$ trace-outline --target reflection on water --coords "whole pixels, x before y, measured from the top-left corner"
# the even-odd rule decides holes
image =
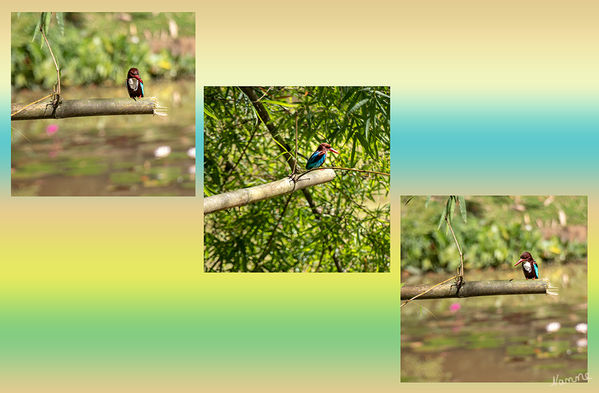
[[[557,374],[560,378],[573,377],[587,372],[587,311],[586,262],[559,266],[546,265],[542,267],[542,278],[548,278],[552,285],[559,287],[559,296],[539,295],[521,295],[415,301],[402,308],[401,331],[401,363],[402,381],[408,382],[415,381],[544,381],[551,382]],[[508,276],[514,272],[497,271],[489,273],[473,272],[467,274],[469,280],[519,278],[519,276]],[[427,277],[427,282],[442,281],[443,276]]]
[[[167,106],[168,117],[146,115],[89,117],[65,119],[18,121],[12,122],[12,195],[54,195],[58,196],[99,195],[195,195],[195,84],[192,80],[174,83],[148,83],[148,95],[157,97],[161,106]],[[121,88],[107,88],[97,87],[81,89],[68,88],[63,93],[65,99],[127,97],[125,86]],[[24,103],[30,102],[46,94],[39,92],[18,92],[12,96],[13,102]]]

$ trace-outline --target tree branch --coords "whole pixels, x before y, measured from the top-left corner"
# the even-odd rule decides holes
[[[60,71],[59,67],[50,45],[45,34],[44,29],[44,25],[40,23],[40,30],[43,37],[51,55],[52,59],[54,63],[57,74],[57,81],[56,86],[54,90],[55,98],[53,101],[53,105],[56,106],[60,101],[61,90]]]
[[[324,167],[327,168],[339,170],[350,171],[365,173],[375,174],[387,176],[390,176],[390,173],[376,171],[366,170],[357,169],[353,168],[337,167]]]
[[[451,232],[456,245],[459,253],[460,259],[460,266],[458,269],[458,274],[460,278],[460,283],[462,279],[463,280],[464,273],[463,264],[464,261],[463,254],[462,250],[455,234],[451,224],[451,220],[447,214],[445,218],[445,219],[448,226]]]
[[[55,108],[49,103],[39,103],[31,105],[13,104],[10,109],[12,114],[11,120],[22,120],[45,119],[55,118],[55,119],[75,117],[92,116],[145,114],[166,115],[165,108],[159,105],[157,99],[153,98],[139,101],[134,101],[130,99],[97,99],[65,100],[60,102]]]
[[[253,106],[257,112],[260,119],[267,128],[272,137],[283,154],[292,171],[295,164],[295,160],[291,154],[291,148],[284,140],[280,138],[279,133],[274,124],[272,124],[269,114],[264,106],[259,100],[255,92],[252,87],[240,87],[240,88],[250,100]]]
[[[402,286],[401,291],[401,300],[407,300],[416,296],[421,293],[426,292],[417,298],[418,300],[425,299],[450,298],[460,298],[480,296],[506,295],[529,294],[550,294],[555,295],[555,288],[546,280],[491,280],[487,281],[476,281],[464,282],[459,290],[455,283],[446,283],[438,286],[427,292],[431,285]]]

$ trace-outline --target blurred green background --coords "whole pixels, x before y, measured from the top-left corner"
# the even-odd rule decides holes
[[[94,84],[105,86],[123,85],[128,69],[134,66],[140,70],[145,83],[153,79],[173,79],[189,77],[193,78],[195,70],[195,13],[64,13],[64,25],[61,27],[56,18],[52,17],[47,36],[61,70],[61,83],[64,87]],[[13,88],[52,88],[56,81],[55,67],[46,47],[40,45],[39,34],[36,40],[32,41],[36,25],[40,17],[40,13],[11,13],[11,79]]]
[[[483,269],[507,266],[511,261],[516,262],[523,251],[529,251],[538,262],[562,262],[586,258],[587,197],[583,196],[506,196],[486,197],[466,197],[467,219],[466,224],[457,210],[453,221],[453,227],[464,253],[465,269]],[[459,256],[454,240],[444,227],[437,231],[439,219],[448,197],[421,197],[411,198],[407,204],[402,204],[401,223],[401,249],[402,271],[414,274],[433,271],[440,272],[455,272],[459,264]],[[407,201],[409,197],[404,197],[403,202]]]

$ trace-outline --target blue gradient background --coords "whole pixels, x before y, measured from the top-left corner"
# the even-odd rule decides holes
[[[526,99],[516,98],[511,102],[491,100],[483,97],[476,101],[469,97],[465,102],[431,100],[423,106],[394,99],[393,110],[393,164],[394,176],[402,181],[401,189],[416,193],[446,193],[452,191],[464,193],[527,194],[557,193],[562,194],[587,194],[593,190],[589,181],[597,174],[597,155],[599,143],[599,116],[596,108],[588,102],[582,102],[577,106],[570,100],[546,102],[544,97]]]

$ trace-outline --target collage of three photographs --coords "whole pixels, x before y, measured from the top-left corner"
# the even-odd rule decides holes
[[[196,86],[195,13],[38,13],[11,14],[11,197],[130,196],[191,197],[204,198],[203,272],[314,273],[394,273],[401,282],[401,382],[548,382],[557,372],[587,380],[587,244],[588,201],[586,196],[516,195],[507,196],[407,195],[401,197],[401,272],[391,270],[391,147],[402,142],[391,137],[392,89],[388,86]],[[196,147],[201,153],[203,179],[196,179]],[[203,124],[203,146],[197,146],[196,124]],[[203,95],[203,108],[196,108],[196,91]]]

